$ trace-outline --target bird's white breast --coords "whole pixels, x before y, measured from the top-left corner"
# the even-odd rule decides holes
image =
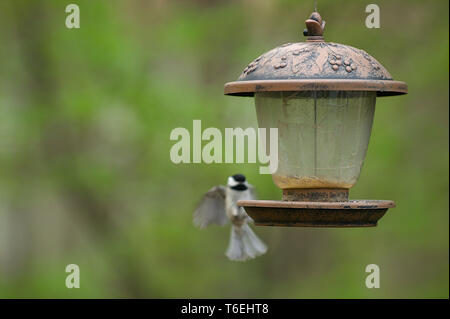
[[[244,191],[237,191],[227,187],[226,192],[226,212],[228,217],[231,221],[244,220],[247,216],[247,215],[242,207],[237,207],[237,200],[250,199],[250,194],[248,189]]]

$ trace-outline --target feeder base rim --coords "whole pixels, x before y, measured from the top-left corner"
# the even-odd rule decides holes
[[[372,227],[377,226],[378,220],[382,218],[388,209],[395,207],[395,202],[387,200],[353,200],[345,202],[304,202],[282,201],[260,200],[242,200],[237,202],[237,205],[244,208],[248,215],[253,219],[256,226],[274,226],[297,227],[317,227],[321,228],[328,227],[338,228],[361,227]]]

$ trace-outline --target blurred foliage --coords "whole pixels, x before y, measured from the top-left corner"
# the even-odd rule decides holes
[[[173,164],[169,157],[171,129],[178,127],[192,128],[192,119],[201,119],[203,127],[256,127],[256,119],[252,99],[223,96],[223,83],[236,79],[248,62],[267,50],[286,42],[302,41],[303,22],[313,9],[313,1],[283,0],[202,1],[10,0],[0,2],[0,297],[121,297],[194,298],[198,297],[331,298],[425,298],[449,296],[448,133],[448,1],[376,1],[381,9],[381,29],[367,29],[364,24],[367,1],[321,0],[317,5],[327,24],[325,39],[362,48],[378,59],[396,79],[408,82],[409,95],[379,99],[368,154],[359,182],[350,193],[352,198],[394,199],[397,203],[374,229],[350,229],[256,228],[257,232],[269,246],[268,254],[248,263],[232,263],[223,255],[229,239],[229,228],[212,227],[201,232],[191,225],[192,212],[204,192],[214,185],[226,182],[226,176],[242,171],[257,188],[261,198],[279,199],[281,194],[268,175],[258,175],[258,164]],[[364,267],[373,262],[381,267],[381,289],[366,289]],[[65,28],[65,6],[76,2],[81,8],[81,29]],[[74,262],[81,268],[81,289],[65,288],[65,267]]]

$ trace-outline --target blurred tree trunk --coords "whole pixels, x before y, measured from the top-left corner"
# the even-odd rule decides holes
[[[80,129],[76,127],[77,123],[59,113],[58,90],[62,84],[57,81],[54,71],[55,67],[49,48],[52,44],[52,36],[54,28],[64,28],[65,4],[56,6],[48,1],[8,1],[7,8],[14,16],[7,21],[7,29],[20,48],[20,60],[27,74],[22,83],[15,83],[20,88],[21,114],[27,122],[37,122],[37,130],[32,143],[18,153],[12,174],[15,178],[18,186],[7,211],[3,213],[1,220],[5,232],[0,235],[4,237],[2,256],[3,271],[7,273],[11,280],[30,269],[36,261],[42,263],[52,250],[61,256],[70,243],[69,253],[73,249],[77,234],[81,232],[97,244],[113,239],[118,227],[111,215],[115,209],[107,199],[99,197],[77,174],[76,159],[78,153],[82,152],[91,136],[79,136]],[[135,258],[124,262],[121,255],[110,255],[109,265],[117,270],[119,284],[129,297],[141,297],[145,295],[141,282],[139,267],[134,264],[140,261]],[[65,204],[60,211],[54,210],[44,215],[36,205],[36,198],[27,194],[40,194],[39,178],[53,178],[53,187],[50,191],[61,198]],[[42,225],[53,228],[60,228],[64,231],[52,231],[48,235]],[[40,239],[46,236],[58,236],[45,243]],[[42,118],[26,118],[29,114],[42,115]],[[34,184],[29,181],[38,179]]]

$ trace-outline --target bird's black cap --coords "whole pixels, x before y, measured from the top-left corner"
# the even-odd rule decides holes
[[[245,176],[241,174],[236,174],[232,176],[235,181],[240,182],[245,182],[246,180]]]

